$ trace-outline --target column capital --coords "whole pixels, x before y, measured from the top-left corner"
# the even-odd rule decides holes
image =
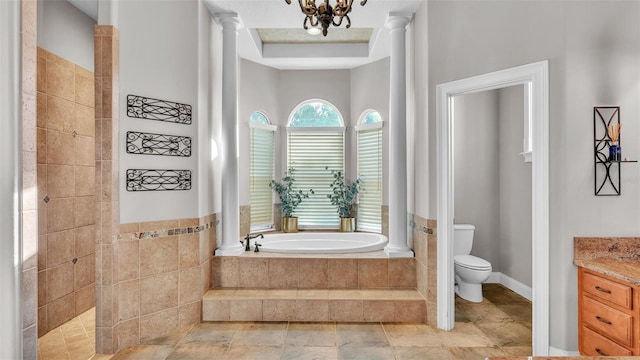
[[[411,21],[413,17],[413,13],[405,12],[392,12],[388,14],[388,15],[385,21],[385,27],[392,30],[397,29],[404,29]]]
[[[236,31],[242,28],[243,24],[237,13],[233,12],[228,12],[224,13],[218,13],[214,15],[215,21],[225,30],[233,27],[233,30]]]

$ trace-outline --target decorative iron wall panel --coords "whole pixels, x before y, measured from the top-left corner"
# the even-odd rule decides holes
[[[184,190],[190,190],[192,185],[191,180],[192,178],[190,170],[172,170],[150,169],[128,169],[126,175],[126,187],[127,191],[161,191]]]
[[[126,152],[132,154],[141,154],[166,156],[191,157],[191,137],[158,134],[130,131],[128,131],[126,138]]]
[[[127,95],[127,114],[129,117],[185,124],[192,124],[192,109],[191,105],[168,101],[133,95]]]

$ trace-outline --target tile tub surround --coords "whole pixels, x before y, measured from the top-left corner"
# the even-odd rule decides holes
[[[94,74],[42,48],[37,48],[37,168],[39,233],[38,268],[38,337],[54,328],[95,306],[95,163],[94,158],[95,144]]]
[[[640,238],[578,237],[574,237],[574,265],[582,267],[637,285],[640,285]]]
[[[174,220],[123,224],[119,226],[119,233],[115,238],[112,263],[113,271],[109,274],[103,274],[103,278],[110,275],[114,290],[112,295],[113,300],[113,349],[122,349],[156,337],[162,336],[179,328],[199,323],[201,319],[201,298],[211,286],[211,258],[215,244],[215,215],[209,215],[204,217]],[[98,326],[105,325],[105,319],[98,319]]]
[[[437,224],[435,220],[429,220],[416,215],[411,215],[410,218],[414,219],[410,223],[411,228],[413,228],[413,249],[415,256],[416,266],[417,289],[425,297],[427,304],[427,324],[433,326],[437,326],[437,236],[436,232]]]

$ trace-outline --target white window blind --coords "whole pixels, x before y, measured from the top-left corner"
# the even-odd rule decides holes
[[[330,130],[315,127],[313,131],[288,131],[288,167],[295,168],[294,176],[295,180],[294,187],[306,191],[312,188],[316,194],[310,194],[309,198],[303,200],[294,213],[299,219],[298,221],[301,228],[335,228],[339,226],[339,217],[336,209],[330,202],[326,195],[331,192],[330,185],[333,180],[332,170],[339,170],[344,171],[344,131],[340,128]]]
[[[274,157],[274,131],[257,128],[250,128],[250,207],[251,229],[255,230],[271,228],[273,224],[273,193],[269,185],[270,181],[273,179]]]
[[[363,187],[359,194],[359,200],[357,222],[357,229],[362,231],[381,232],[381,215],[382,193],[382,128],[367,130],[362,130],[357,132],[357,143],[358,151],[357,156],[358,174],[363,182]]]

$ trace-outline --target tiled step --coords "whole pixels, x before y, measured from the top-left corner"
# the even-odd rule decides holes
[[[297,288],[312,289],[342,289],[346,288],[365,289],[390,288],[413,288],[417,287],[415,258],[362,258],[358,256],[371,256],[371,253],[353,254],[346,254],[349,258],[336,258],[339,254],[319,254],[317,258],[303,257],[299,254],[293,254],[289,257],[260,252],[249,252],[237,257],[214,257],[212,265],[212,276],[213,288],[247,288],[293,289]],[[383,251],[372,253],[386,256]]]
[[[317,290],[307,289],[225,289],[210,290],[204,295],[202,307],[204,321],[294,321],[317,322],[398,322],[426,323],[426,300],[416,289],[321,289]]]

